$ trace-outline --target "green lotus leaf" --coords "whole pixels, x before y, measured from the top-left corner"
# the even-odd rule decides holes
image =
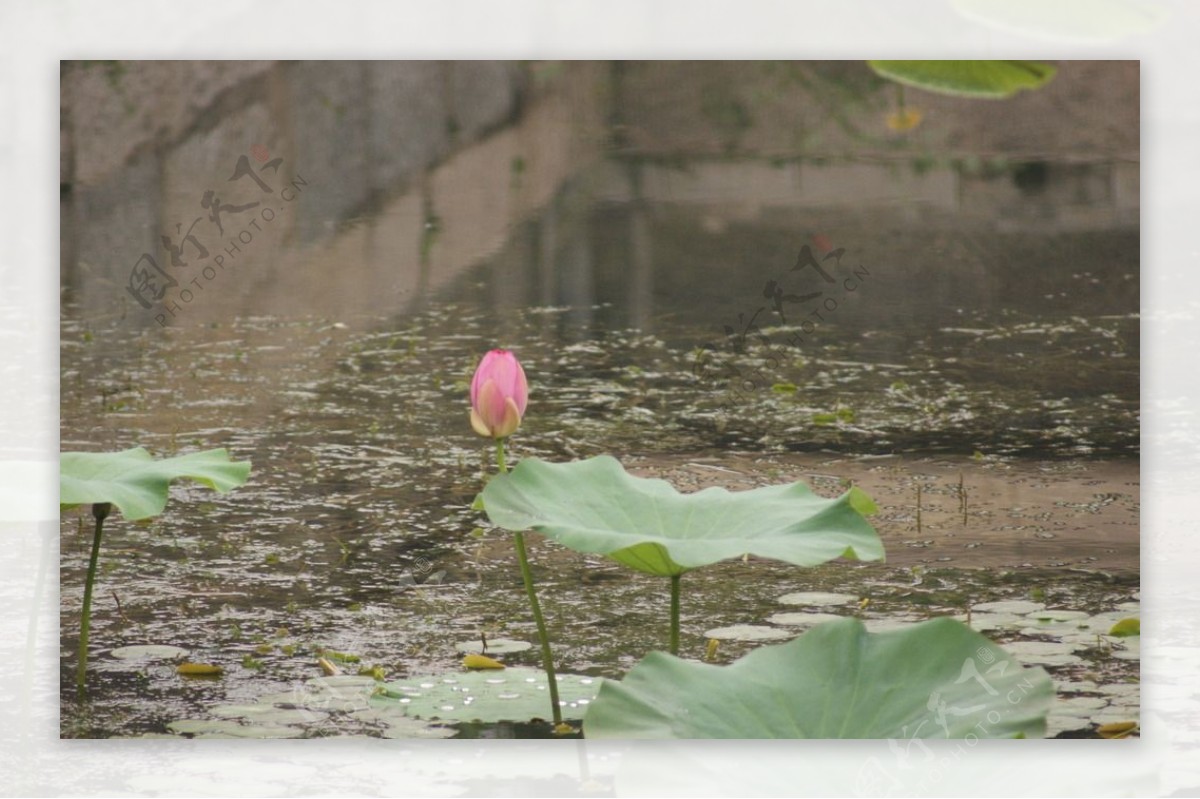
[[[230,461],[226,449],[218,449],[157,460],[141,447],[112,453],[65,452],[60,456],[60,507],[69,508],[83,504],[110,503],[116,506],[128,520],[137,520],[158,515],[164,510],[168,497],[169,485],[172,480],[183,478],[194,480],[222,493],[245,483],[250,471],[251,463]]]
[[[1053,682],[1041,668],[1025,668],[998,646],[953,619],[939,618],[891,632],[869,634],[855,618],[824,624],[785,644],[761,646],[728,666],[706,665],[654,651],[631,669],[622,681],[605,681],[583,722],[586,738],[715,738],[896,739],[903,746],[913,738],[993,738],[1045,736],[1046,718],[1054,698]]]
[[[1040,88],[1054,77],[1057,69],[1048,65],[1030,61],[1009,61],[987,60],[959,61],[954,60],[898,61],[872,60],[867,63],[878,75],[920,89],[942,94],[980,98],[1001,99],[1009,97],[1021,90]]]
[[[684,495],[663,480],[632,477],[613,457],[600,457],[554,465],[534,458],[523,460],[512,472],[491,479],[483,492],[486,511],[493,524],[511,530],[531,529],[579,552],[604,554],[629,567],[652,575],[671,576],[708,564],[749,554],[803,566],[815,566],[842,556],[862,560],[882,560],[883,546],[876,532],[856,508],[867,508],[870,499],[856,488],[835,499],[822,499],[801,482],[734,492],[716,486]]]

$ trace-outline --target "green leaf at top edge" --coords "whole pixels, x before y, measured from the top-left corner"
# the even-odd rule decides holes
[[[872,60],[867,62],[871,69],[883,77],[916,88],[941,94],[986,99],[1005,99],[1020,91],[1040,88],[1050,81],[1057,72],[1053,66],[1031,61],[976,60],[970,61],[940,60],[922,60],[902,61]]]

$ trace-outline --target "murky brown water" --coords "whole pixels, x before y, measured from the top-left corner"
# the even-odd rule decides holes
[[[64,736],[158,733],[177,718],[206,718],[210,708],[292,690],[316,675],[316,648],[352,652],[391,675],[438,672],[458,662],[454,644],[480,635],[532,638],[509,540],[496,532],[475,539],[479,515],[468,510],[489,451],[466,426],[465,387],[475,356],[491,345],[492,315],[455,303],[416,317],[349,326],[326,320],[259,319],[218,326],[123,332],[65,319],[63,333],[63,448],[98,449],[140,444],[160,454],[221,445],[255,464],[250,483],[224,497],[191,487],[176,487],[168,512],[147,525],[109,524],[94,616],[94,699],[77,705],[69,686],[77,612],[90,536],[70,515],[63,525]],[[1032,432],[1009,427],[1011,441],[1044,454],[1038,459],[944,449],[965,434],[946,421],[926,431],[927,447],[890,456],[879,440],[934,414],[889,400],[869,400],[878,382],[869,362],[846,365],[841,352],[805,355],[816,375],[845,368],[844,380],[814,381],[797,394],[761,391],[726,420],[714,413],[711,393],[690,374],[692,351],[636,331],[598,330],[591,340],[565,341],[558,325],[566,312],[533,310],[506,319],[534,385],[531,411],[514,443],[514,455],[559,459],[613,451],[637,474],[664,476],[684,490],[719,484],[735,488],[800,479],[831,493],[851,479],[878,499],[887,564],[837,564],[807,572],[770,563],[724,564],[686,577],[684,650],[699,656],[709,628],[764,620],[782,593],[829,589],[874,598],[869,617],[963,613],[969,605],[1042,591],[1050,606],[1108,612],[1137,589],[1139,488],[1136,460],[1084,458]],[[564,670],[614,676],[664,641],[665,588],[597,559],[537,543],[536,568]],[[172,644],[229,669],[219,682],[187,682],[166,664],[132,667],[105,655],[113,647],[143,643]],[[813,423],[814,410],[847,406],[845,385],[863,398],[853,422]],[[378,734],[378,727],[345,721],[306,725],[307,734]],[[963,391],[991,415],[961,417],[982,429],[1002,427],[1008,415]],[[1054,400],[1083,426],[1112,409]],[[1103,661],[1113,680],[1137,674],[1119,661]],[[1120,449],[1122,436],[1095,439],[1102,449]],[[750,646],[732,641],[721,649],[730,659]],[[922,485],[921,527],[916,522],[916,485]],[[937,372],[922,371],[923,381],[945,381]],[[525,652],[512,662],[536,662]]]

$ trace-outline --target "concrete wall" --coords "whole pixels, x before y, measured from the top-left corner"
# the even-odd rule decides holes
[[[439,285],[499,245],[514,217],[544,201],[593,149],[580,129],[601,126],[598,65],[577,64],[551,86],[530,86],[529,69],[514,62],[72,62],[62,69],[62,278],[66,298],[92,314],[125,316],[143,322],[149,317],[126,288],[132,268],[146,252],[176,285],[155,305],[149,319],[172,311],[181,296],[193,315],[209,303],[199,295],[222,283],[220,306],[202,315],[292,310],[334,313],[351,308],[366,313],[403,309],[421,287]],[[225,207],[219,228],[203,204],[208,191]],[[172,266],[162,236],[183,247],[184,265]],[[229,180],[243,155],[265,190],[249,175]],[[190,229],[199,245],[180,244]]]
[[[89,316],[125,317],[132,324],[167,324],[261,313],[344,315],[402,312],[506,246],[518,224],[545,211],[561,188],[604,154],[619,155],[588,179],[591,196],[616,203],[650,202],[704,206],[711,228],[780,208],[804,211],[906,203],[1009,227],[1070,231],[1138,225],[1139,75],[1137,62],[1066,62],[1048,87],[1003,101],[966,100],[908,91],[908,107],[922,110],[922,125],[901,135],[886,128],[896,89],[858,62],[407,62],[72,62],[62,72],[62,274],[65,297]],[[131,268],[148,252],[176,283],[148,313],[127,290]],[[208,252],[184,246],[185,265],[172,266],[161,236],[179,243],[190,228]],[[226,205],[220,232],[201,203],[209,190]],[[240,156],[266,188],[249,175],[230,181]]]

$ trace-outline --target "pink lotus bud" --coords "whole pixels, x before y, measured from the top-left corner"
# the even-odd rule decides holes
[[[493,438],[506,438],[518,429],[527,404],[528,388],[525,374],[516,357],[508,350],[497,349],[489,352],[483,357],[474,375],[470,390],[471,405],[470,420],[475,431],[481,435]]]

